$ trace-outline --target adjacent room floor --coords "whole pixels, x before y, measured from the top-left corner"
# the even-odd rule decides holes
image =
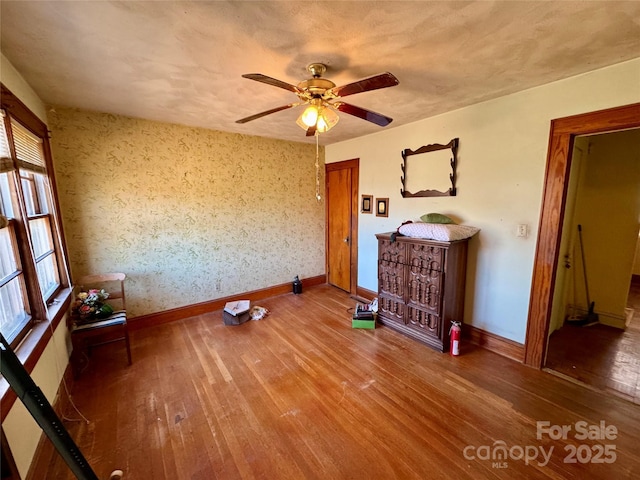
[[[565,325],[550,336],[546,367],[561,374],[568,376],[595,388],[614,393],[640,405],[640,279],[634,277],[628,299],[628,306],[634,310],[634,315],[626,331],[600,324],[582,327]]]
[[[640,407],[623,399],[595,391],[465,343],[460,357],[442,354],[389,329],[352,330],[349,309],[356,303],[347,294],[327,285],[306,289],[302,295],[287,294],[257,303],[272,311],[266,319],[237,326],[223,326],[221,311],[132,332],[133,366],[128,366],[123,346],[115,344],[97,349],[72,389],[74,402],[89,422],[64,422],[100,479],[118,468],[125,471],[125,480],[200,479],[470,479],[611,479],[640,478]],[[72,480],[73,476],[47,441],[42,441],[30,478]],[[604,425],[616,427],[615,436],[583,439],[577,436],[578,426],[599,429]],[[70,408],[66,416],[80,418]]]

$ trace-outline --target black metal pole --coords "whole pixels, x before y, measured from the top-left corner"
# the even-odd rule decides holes
[[[76,477],[80,480],[98,480],[98,478],[69,434],[43,393],[30,376],[1,333],[0,335],[0,371],[11,387],[52,443]]]

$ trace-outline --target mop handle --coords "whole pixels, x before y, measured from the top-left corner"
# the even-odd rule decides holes
[[[583,243],[582,236],[582,229],[581,224],[578,224],[578,228],[580,244],[582,262],[583,266],[584,277],[586,294],[587,300],[587,306],[589,309],[591,304],[587,277],[587,271],[585,259]]]

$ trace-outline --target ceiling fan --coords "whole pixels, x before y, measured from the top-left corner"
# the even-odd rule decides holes
[[[236,121],[241,124],[251,121],[276,112],[303,105],[309,105],[297,120],[297,124],[307,131],[306,135],[310,136],[327,131],[335,125],[339,119],[336,110],[376,124],[380,126],[386,126],[392,121],[390,117],[341,101],[342,97],[364,92],[398,85],[399,81],[395,76],[388,72],[372,76],[352,83],[337,87],[332,81],[322,77],[326,70],[326,65],[319,63],[312,63],[307,68],[313,77],[294,85],[257,73],[243,75],[241,77],[275,86],[295,93],[300,101],[271,109]]]

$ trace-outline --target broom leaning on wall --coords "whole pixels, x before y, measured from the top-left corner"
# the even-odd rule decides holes
[[[574,315],[567,318],[567,323],[571,325],[584,326],[590,326],[599,323],[599,319],[598,314],[594,312],[595,302],[591,301],[588,284],[587,269],[582,234],[582,228],[581,224],[577,224],[582,262],[586,295],[586,297],[588,308],[588,312],[583,315]]]

